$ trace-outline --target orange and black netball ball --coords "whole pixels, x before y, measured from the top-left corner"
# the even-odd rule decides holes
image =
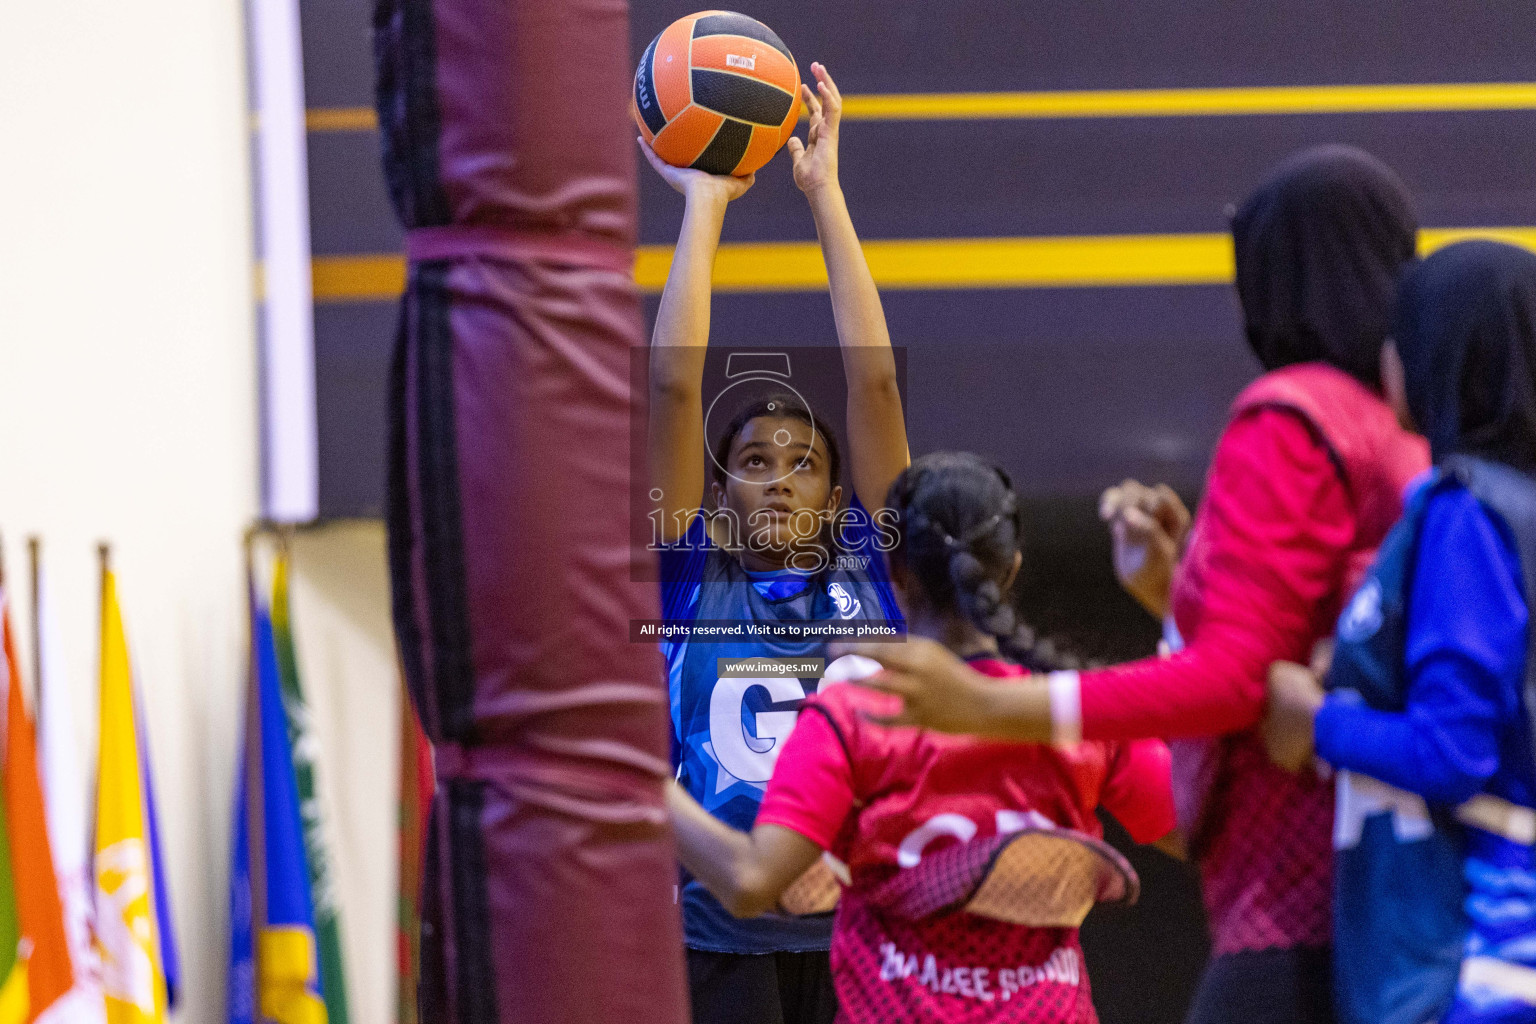
[[[632,108],[638,127],[657,155],[671,165],[745,177],[765,165],[788,140],[800,115],[800,76],[792,55],[776,34],[761,22],[739,13],[709,10],[678,19],[657,36],[645,50],[636,73]]]

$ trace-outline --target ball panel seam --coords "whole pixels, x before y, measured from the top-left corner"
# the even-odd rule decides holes
[[[777,35],[764,24],[748,16],[732,12],[711,12],[697,16],[692,33],[694,37],[728,34],[739,35],[758,40],[776,49],[793,63],[793,56]]]
[[[691,72],[692,94],[696,104],[729,117],[755,124],[777,127],[783,124],[795,101],[793,94],[774,85],[739,74],[694,67]]]
[[[691,164],[692,168],[714,174],[733,174],[741,162],[752,136],[752,125],[730,118],[723,118],[720,126],[711,140],[696,160]]]

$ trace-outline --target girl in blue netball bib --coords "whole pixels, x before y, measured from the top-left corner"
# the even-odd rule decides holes
[[[827,631],[869,621],[900,624],[880,553],[883,526],[878,505],[909,459],[897,374],[881,303],[841,192],[836,167],[842,98],[824,67],[813,64],[817,89],[802,88],[810,119],[806,141],[789,140],[794,179],[810,203],[826,264],[847,389],[845,432],[851,496],[841,488],[843,451],[834,431],[788,386],[743,403],[709,449],[702,389],[709,332],[711,274],[727,203],[745,193],[754,181],[667,166],[641,145],[656,171],[687,198],[683,224],[657,317],[651,352],[648,438],[652,527],[660,543],[663,616],[699,628],[664,642],[679,783],[714,816],[738,829],[749,829],[801,703],[819,685],[819,673],[733,672],[724,659],[822,659]],[[831,918],[773,916],[737,921],[697,882],[686,878],[680,888],[695,1022],[829,1024],[837,1012],[828,963]],[[743,362],[775,359],[770,353],[740,354]]]
[[[1281,662],[1271,669],[1266,737],[1272,758],[1286,767],[1308,771],[1313,752],[1339,772],[1339,792],[1335,839],[1335,977],[1337,1009],[1342,1024],[1531,1024],[1536,1021],[1536,746],[1533,742],[1536,654],[1530,635],[1530,610],[1536,598],[1536,254],[1511,246],[1478,240],[1441,249],[1405,275],[1383,364],[1383,383],[1401,417],[1429,438],[1435,469],[1410,494],[1404,513],[1339,622],[1326,695],[1313,672]]]

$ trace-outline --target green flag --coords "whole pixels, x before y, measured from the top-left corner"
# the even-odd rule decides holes
[[[0,1024],[23,1024],[29,1013],[29,993],[26,977],[26,961],[20,955],[21,930],[11,858],[8,815],[3,795],[0,793]]]
[[[348,1024],[344,964],[340,939],[339,911],[316,791],[315,778],[316,741],[298,673],[289,606],[287,552],[280,552],[275,562],[271,613],[283,701],[297,785],[305,849],[309,872],[322,984],[329,1024]]]
[[[422,730],[412,703],[401,686],[401,732],[399,812],[397,953],[398,959],[397,1024],[421,1024],[417,1002],[420,971],[420,896],[422,884],[424,839],[435,786],[431,748]]]

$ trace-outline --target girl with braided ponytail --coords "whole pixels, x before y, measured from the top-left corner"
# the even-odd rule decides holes
[[[1128,864],[1100,841],[1097,805],[1113,813],[1139,842],[1156,842],[1175,824],[1166,749],[1160,741],[1029,748],[931,732],[899,724],[897,702],[862,687],[826,684],[808,701],[782,752],[750,833],[714,819],[675,783],[668,794],[683,863],[733,914],[746,917],[770,911],[825,851],[847,866],[832,932],[832,971],[843,1022],[1096,1022],[1076,928],[1094,899],[1134,899],[1135,877]],[[895,480],[885,502],[897,518],[886,567],[910,632],[947,648],[1002,690],[1023,680],[1028,671],[1008,656],[1019,627],[1006,597],[1022,562],[1018,498],[1002,470],[969,453],[937,453],[918,459]],[[831,665],[827,679],[858,675],[857,658]],[[1023,844],[1044,840],[1055,856]],[[1067,906],[1061,893],[1085,893]]]
[[[892,571],[908,572],[908,591],[917,602],[930,592],[946,607],[953,606],[965,621],[1010,659],[1034,670],[1064,668],[1018,617],[1008,595],[1022,561],[1023,532],[1020,505],[1006,475],[967,453],[935,453],[922,460],[924,471],[904,474],[895,483],[888,498],[890,509],[909,513],[891,558]],[[956,535],[947,524],[969,523]]]

